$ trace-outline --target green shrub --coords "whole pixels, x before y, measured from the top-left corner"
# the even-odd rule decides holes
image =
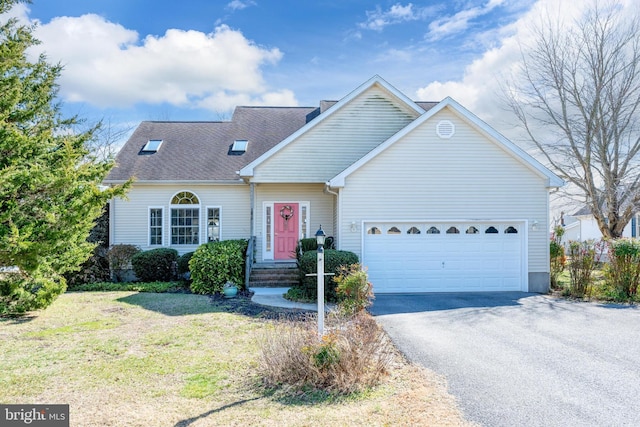
[[[561,243],[561,239],[564,234],[564,228],[559,226],[555,228],[550,241],[550,284],[553,289],[559,289],[558,277],[564,270],[566,262],[565,250]]]
[[[245,258],[248,242],[245,240],[226,240],[224,241],[212,242],[201,245],[194,253],[189,263],[192,281],[191,286],[192,293],[209,294],[222,292],[223,287],[226,282],[230,281],[242,287],[244,286]]]
[[[317,273],[317,251],[306,251],[302,256],[299,265],[301,279],[299,288],[305,297],[315,300],[317,299],[317,276],[305,276],[309,274]],[[359,263],[358,256],[352,252],[329,249],[324,251],[325,267],[325,273],[330,273],[339,274],[341,267]],[[326,301],[330,302],[334,302],[338,301],[336,290],[335,276],[325,276],[324,288]]]
[[[606,279],[615,290],[617,294],[625,299],[633,298],[637,293],[638,286],[640,281],[640,242],[634,239],[619,239],[608,243],[608,251],[610,262],[605,274]]]
[[[132,266],[138,280],[143,282],[170,281],[176,277],[176,263],[178,258],[178,254],[177,250],[168,248],[159,248],[137,253],[131,259]]]
[[[571,296],[579,298],[590,295],[592,282],[593,282],[592,274],[596,266],[597,248],[601,247],[592,240],[582,242],[574,241],[569,242],[568,261],[567,265],[570,276],[570,282],[568,291]]]
[[[312,251],[316,251],[318,246],[317,241],[315,237],[309,238],[300,239],[297,244],[295,251],[297,263],[301,262],[301,257],[305,252]],[[324,249],[335,249],[334,244],[334,240],[332,236],[328,236],[325,241]]]
[[[190,270],[189,263],[194,253],[195,252],[188,252],[179,257],[177,263],[178,273],[179,275],[183,275],[190,272]]]
[[[299,287],[292,287],[287,290],[287,292],[282,296],[286,299],[292,301],[304,303],[315,303],[317,298],[310,298],[307,294],[302,288],[298,286]]]
[[[0,316],[19,316],[29,311],[36,310],[48,307],[57,297],[65,291],[66,287],[66,282],[63,277],[59,276],[49,277],[28,277],[21,273],[0,273]]]
[[[87,239],[87,241],[96,245],[90,257],[81,265],[77,271],[70,271],[64,274],[68,289],[72,289],[76,286],[86,283],[97,282],[102,282],[111,280],[111,275],[109,263],[107,256],[109,248],[108,242],[109,238],[109,203],[103,209],[103,213],[97,220]]]
[[[93,292],[98,291],[102,292],[121,291],[130,291],[156,293],[179,292],[185,292],[184,282],[129,282],[125,283],[103,282],[94,282],[76,286],[72,291],[85,292]]]
[[[318,246],[315,238],[305,238],[299,240],[295,249],[296,259],[298,263],[301,261],[302,254],[309,251],[316,251]]]
[[[338,274],[334,277],[334,281],[337,285],[336,290],[338,297],[338,308],[344,314],[349,316],[360,312],[370,305],[374,295],[371,284],[368,280],[368,276],[366,272],[360,264],[353,264],[349,266],[340,266]]]
[[[119,245],[114,245],[108,250],[107,257],[109,262],[109,266],[115,281],[122,281],[126,280],[127,271],[132,268],[131,264],[131,260],[133,256],[141,251],[141,249],[135,245],[123,244],[117,244]]]

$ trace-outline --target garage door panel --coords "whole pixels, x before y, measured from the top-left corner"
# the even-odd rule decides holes
[[[520,232],[511,234],[504,233],[508,226],[514,226],[514,223],[505,224],[495,223],[490,224],[462,223],[431,223],[427,221],[423,223],[414,223],[410,225],[372,224],[365,226],[365,230],[374,225],[385,232],[394,226],[401,230],[402,234],[364,235],[363,260],[368,268],[370,280],[374,286],[375,292],[432,292],[467,291],[520,290],[524,279],[523,268],[524,235]],[[477,234],[464,234],[472,225],[481,231]],[[426,231],[432,226],[440,229],[440,234],[427,234]],[[406,234],[406,230],[415,226],[422,234]],[[446,232],[451,226],[460,230],[460,234],[447,234]],[[491,227],[499,233],[484,233]],[[515,228],[521,229],[522,225],[515,224]]]

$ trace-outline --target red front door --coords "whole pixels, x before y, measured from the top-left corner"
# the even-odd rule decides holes
[[[299,205],[296,203],[274,203],[274,239],[275,245],[274,260],[288,260],[295,257],[295,250],[299,236]]]

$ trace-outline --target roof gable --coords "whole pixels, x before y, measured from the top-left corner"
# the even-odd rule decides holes
[[[386,141],[378,146],[340,173],[328,181],[328,185],[332,187],[344,187],[346,178],[350,175],[415,129],[430,119],[443,109],[448,108],[464,121],[500,147],[507,153],[540,176],[546,178],[548,187],[559,187],[565,184],[559,177],[523,150],[451,98],[447,97]]]
[[[316,118],[302,127],[258,158],[247,165],[240,170],[240,175],[244,177],[250,177],[254,176],[255,169],[259,166],[305,134],[319,126],[325,121],[337,114],[344,108],[354,100],[374,86],[379,87],[391,97],[395,99],[414,112],[417,116],[425,113],[426,106],[422,106],[418,105],[392,86],[378,75],[376,75],[361,85],[342,99],[329,107]]]

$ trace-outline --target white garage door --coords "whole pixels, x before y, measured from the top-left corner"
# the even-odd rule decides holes
[[[368,269],[369,279],[376,293],[405,292],[459,292],[482,291],[521,291],[525,283],[525,222],[511,222],[390,222],[367,222],[363,228],[363,263]]]

